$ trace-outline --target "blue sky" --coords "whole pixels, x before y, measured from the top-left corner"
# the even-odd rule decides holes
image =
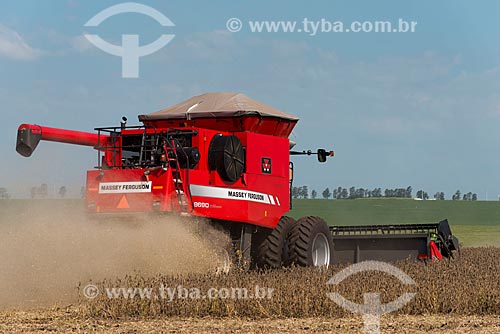
[[[36,123],[48,126],[90,131],[95,127],[116,125],[124,114],[135,124],[136,115],[155,111],[201,93],[212,91],[237,91],[301,118],[291,138],[303,149],[322,147],[335,149],[337,156],[326,164],[318,164],[314,159],[296,158],[296,182],[321,191],[326,187],[405,187],[424,188],[431,196],[437,191],[445,191],[447,199],[456,190],[477,192],[480,199],[496,199],[500,191],[499,167],[500,121],[500,3],[496,1],[316,1],[312,2],[268,1],[139,1],[158,10],[175,22],[175,27],[161,27],[153,20],[140,14],[124,14],[110,18],[98,27],[84,27],[85,23],[98,12],[121,1],[62,0],[49,2],[20,0],[2,3],[0,13],[0,100],[2,120],[0,141],[3,163],[0,167],[0,187],[7,187],[14,196],[27,196],[30,186],[46,182],[54,189],[65,184],[75,196],[84,183],[85,171],[96,164],[96,153],[90,148],[43,142],[31,158],[22,158],[14,150],[16,130],[19,123]],[[280,20],[301,21],[305,19],[347,22],[371,20],[418,21],[416,33],[319,33],[315,36],[299,33],[252,33],[245,24],[249,20]],[[140,78],[122,79],[120,58],[103,53],[84,39],[83,33],[94,33],[118,45],[122,34],[140,34],[141,44],[150,43],[164,33],[176,35],[164,49],[140,59]],[[241,19],[245,27],[238,33],[227,32],[226,21],[233,16]]]

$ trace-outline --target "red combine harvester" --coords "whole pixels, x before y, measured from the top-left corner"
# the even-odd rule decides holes
[[[291,208],[291,189],[293,178],[293,163],[289,161],[291,155],[316,155],[321,163],[334,153],[321,149],[315,151],[290,151],[294,144],[287,138],[299,119],[237,93],[207,93],[154,113],[139,116],[142,126],[126,126],[126,117],[122,118],[121,127],[95,128],[97,133],[80,132],[26,124],[19,126],[16,149],[24,157],[30,157],[40,140],[52,141],[91,146],[98,151],[98,167],[87,172],[86,205],[88,213],[101,217],[124,217],[136,214],[175,214],[181,216],[202,217],[224,228],[231,236],[238,261],[257,267],[278,267],[292,263],[304,266],[320,266],[344,262],[356,262],[369,259],[394,260],[411,257],[416,258],[451,257],[453,251],[458,249],[458,241],[452,234],[447,221],[434,224],[357,226],[329,226],[319,217],[309,216],[296,220],[285,215]]]

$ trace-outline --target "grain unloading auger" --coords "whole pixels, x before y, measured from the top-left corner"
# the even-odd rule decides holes
[[[187,100],[171,107],[151,114],[138,116],[143,126],[127,126],[124,117],[121,126],[95,129],[98,133],[88,133],[24,124],[19,127],[16,149],[23,156],[30,157],[40,140],[45,140],[90,146],[98,150],[98,167],[87,172],[86,195],[86,207],[89,214],[100,217],[125,217],[148,214],[155,215],[169,214],[204,218],[226,230],[233,241],[235,255],[240,263],[258,267],[278,267],[292,263],[303,266],[319,266],[342,262],[355,262],[369,259],[388,260],[451,257],[458,244],[446,221],[435,224],[376,226],[328,226],[324,220],[315,216],[309,216],[296,220],[285,215],[291,208],[291,190],[293,178],[293,165],[290,161],[290,155],[317,155],[319,161],[323,162],[334,153],[321,149],[317,151],[290,151],[294,144],[287,138],[299,119],[240,94],[232,93],[207,93]]]

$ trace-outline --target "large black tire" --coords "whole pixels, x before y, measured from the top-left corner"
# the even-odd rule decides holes
[[[252,268],[278,268],[289,265],[291,260],[289,256],[289,239],[296,224],[296,222],[292,217],[282,216],[275,229],[261,228],[252,236],[252,249],[251,253],[252,257]]]
[[[308,216],[306,217],[300,218],[292,231],[290,239],[290,244],[291,262],[298,266],[327,266],[333,263],[333,239],[327,224],[322,218],[313,216]]]

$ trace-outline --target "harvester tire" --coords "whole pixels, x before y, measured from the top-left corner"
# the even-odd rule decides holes
[[[333,263],[333,239],[327,224],[322,218],[314,216],[308,216],[299,219],[291,234],[290,242],[291,262],[298,266],[327,266]]]
[[[266,269],[275,268],[279,268],[290,264],[289,238],[297,222],[292,217],[283,216],[274,229],[263,228],[253,235],[252,242],[252,268]]]

